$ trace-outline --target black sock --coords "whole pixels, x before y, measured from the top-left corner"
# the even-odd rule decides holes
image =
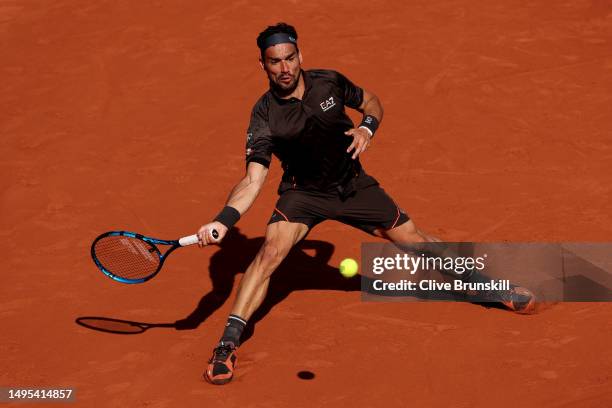
[[[225,343],[232,342],[237,348],[240,343],[240,338],[245,327],[247,323],[241,317],[231,314],[230,313],[227,323],[220,341]]]

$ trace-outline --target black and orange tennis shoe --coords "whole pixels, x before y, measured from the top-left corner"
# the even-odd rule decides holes
[[[205,379],[212,384],[222,385],[232,381],[234,368],[236,364],[237,358],[236,351],[237,347],[231,342],[221,342],[214,350],[204,375]]]
[[[531,314],[536,312],[536,297],[531,291],[526,288],[512,284],[511,285],[511,290],[501,292],[501,303],[509,309],[515,312],[523,314]]]
[[[504,290],[467,291],[467,300],[478,303],[497,303],[502,305],[508,309],[517,313],[524,314],[532,314],[536,312],[536,296],[527,288],[510,283],[510,289]]]

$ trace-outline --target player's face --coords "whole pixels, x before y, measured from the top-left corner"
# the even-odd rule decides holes
[[[301,70],[301,65],[302,59],[301,55],[294,44],[288,43],[283,43],[268,47],[265,51],[263,61],[260,61],[263,69],[265,70],[271,83],[275,88],[283,93],[291,93],[297,86]]]

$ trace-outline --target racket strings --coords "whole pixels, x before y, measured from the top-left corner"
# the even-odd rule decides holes
[[[112,274],[125,279],[133,280],[137,280],[145,278],[155,273],[160,265],[160,258],[156,249],[153,245],[139,239],[125,236],[109,236],[103,238],[96,242],[94,249],[95,256],[104,268]]]

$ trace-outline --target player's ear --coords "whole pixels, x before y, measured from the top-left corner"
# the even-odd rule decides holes
[[[265,70],[265,69],[262,57],[260,54],[259,59],[259,63],[261,68]]]
[[[303,59],[302,54],[300,50],[298,50],[298,56],[300,64],[300,66],[303,62]]]

